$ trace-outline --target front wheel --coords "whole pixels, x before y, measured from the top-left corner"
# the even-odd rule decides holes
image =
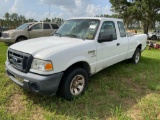
[[[135,52],[131,60],[133,62],[131,63],[137,64],[139,62],[141,55],[140,47],[139,49],[138,47],[135,51]]]
[[[18,37],[16,40],[16,42],[20,42],[28,39],[25,37]]]
[[[72,69],[71,69],[67,71],[66,72],[63,77],[63,78],[59,87],[58,94],[63,98],[69,101],[73,100],[73,98],[78,96],[84,93],[84,92],[88,85],[88,78],[89,80],[87,72],[82,68],[74,68]]]

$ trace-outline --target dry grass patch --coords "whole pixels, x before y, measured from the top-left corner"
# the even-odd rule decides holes
[[[24,109],[25,111],[26,107],[23,101],[23,99],[22,95],[18,94],[13,94],[13,96],[10,96],[12,97],[8,100],[9,102],[7,106],[7,111],[10,112],[10,113],[15,115],[16,114],[20,114]]]
[[[148,94],[140,100],[139,100],[138,104],[134,105],[131,109],[128,110],[126,114],[130,116],[133,120],[138,120],[151,119],[149,120],[154,119],[158,119],[156,120],[160,119],[160,102],[159,97],[160,99],[160,94],[158,93],[151,93],[149,94]]]
[[[128,115],[134,120],[143,120],[142,115],[141,117],[141,112],[140,108],[136,105],[134,105],[128,112],[127,110],[127,115]]]
[[[43,113],[45,112],[39,107],[37,105],[32,111],[30,118],[30,120],[45,120]]]

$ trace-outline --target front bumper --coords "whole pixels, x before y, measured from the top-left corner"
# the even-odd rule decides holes
[[[17,84],[25,89],[26,89],[33,92],[37,93],[41,95],[51,96],[56,94],[57,91],[62,77],[63,76],[63,72],[51,75],[49,75],[45,76],[32,73],[28,72],[30,73],[24,73],[12,67],[8,61],[7,60],[5,64],[6,66],[6,70],[8,75],[11,80]],[[22,80],[19,80],[20,78]],[[19,79],[17,79],[18,77]]]
[[[15,41],[15,39],[13,38],[8,38],[0,37],[0,42],[10,43],[14,43]]]

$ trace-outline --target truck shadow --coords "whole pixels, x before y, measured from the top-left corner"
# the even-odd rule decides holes
[[[149,94],[160,92],[156,88],[156,86],[159,82],[157,78],[160,77],[160,75],[157,70],[160,68],[160,60],[151,58],[143,57],[138,65],[134,65],[124,61],[107,68],[91,77],[89,87],[85,94],[81,96],[73,101],[69,102],[61,99],[56,96],[50,97],[46,97],[33,94],[25,91],[24,93],[27,97],[28,101],[32,101],[33,106],[37,106],[41,109],[43,109],[44,114],[48,114],[53,120],[56,116],[61,115],[70,118],[74,119],[78,118],[83,119],[91,119],[95,118],[102,119],[108,119],[111,117],[116,117],[120,112],[127,113],[133,106],[137,105],[140,100]]]

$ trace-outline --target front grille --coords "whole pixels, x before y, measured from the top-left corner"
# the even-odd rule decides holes
[[[4,38],[10,37],[9,36],[9,34],[7,33],[2,33],[1,37],[2,36]]]
[[[9,49],[8,52],[8,59],[12,66],[17,69],[23,72],[26,72],[26,74],[29,70],[30,69],[33,58],[32,55],[25,53],[21,52],[11,49]]]

